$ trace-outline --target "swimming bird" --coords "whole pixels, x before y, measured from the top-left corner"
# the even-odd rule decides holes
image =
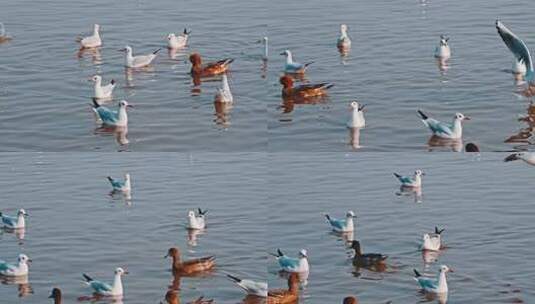
[[[125,53],[125,66],[128,68],[140,68],[145,67],[151,64],[153,60],[157,57],[157,53],[162,49],[157,49],[152,53],[147,55],[143,55],[133,56],[133,51],[131,47],[127,45],[126,47],[118,51],[126,52]]]
[[[251,295],[261,297],[267,297],[268,295],[268,286],[267,282],[257,282],[252,280],[246,279],[241,279],[235,276],[228,274],[227,273],[227,277],[234,282],[240,287],[249,295]]]
[[[25,217],[29,216],[28,215],[27,212],[23,209],[19,209],[16,217],[6,215],[1,212],[0,213],[0,217],[4,226],[10,229],[21,229],[25,228]]]
[[[306,249],[301,249],[299,252],[298,258],[292,258],[287,256],[279,249],[277,249],[277,253],[271,255],[275,256],[280,266],[284,271],[289,272],[308,272],[309,270],[308,255]]]
[[[93,75],[92,80],[94,83],[94,97],[98,99],[111,99],[113,91],[116,85],[116,83],[114,79],[112,79],[110,83],[107,85],[103,86],[102,83],[102,77],[98,75]]]
[[[205,220],[205,216],[208,210],[204,210],[204,211],[200,208],[198,208],[198,216],[197,214],[196,216],[194,211],[189,211],[188,214],[188,219],[187,228],[190,229],[203,229],[206,227]]]
[[[119,107],[117,111],[112,110],[104,106],[101,106],[96,100],[96,98],[93,98],[93,110],[98,118],[102,121],[103,124],[114,127],[125,127],[128,125],[128,121],[127,108],[134,107],[127,102],[128,101],[123,100],[119,102]]]
[[[365,105],[361,105],[356,101],[352,101],[350,105],[350,109],[352,113],[350,118],[347,124],[347,127],[352,128],[361,128],[365,127],[365,120],[363,112]]]
[[[124,177],[125,177],[124,181],[119,181],[121,180],[114,179],[110,176],[107,177],[107,178],[111,185],[113,189],[113,191],[122,192],[129,192],[131,189],[131,183],[130,174],[126,173]]]
[[[215,256],[208,256],[185,261],[182,261],[180,251],[178,248],[174,247],[169,249],[167,254],[164,258],[172,257],[172,269],[174,274],[181,275],[188,275],[208,271],[212,270],[215,266]]]
[[[99,47],[102,45],[102,41],[99,32],[100,28],[99,24],[94,24],[93,29],[93,33],[91,36],[83,37],[85,38],[79,37],[76,41],[80,43],[81,49],[88,48],[94,48]]]
[[[340,36],[337,41],[337,47],[340,49],[347,49],[351,47],[351,41],[347,33],[347,30],[348,28],[346,24],[342,24],[340,27]]]
[[[465,147],[465,151],[468,152],[475,152],[479,153],[480,151],[479,147],[474,143],[467,143]]]
[[[233,101],[233,95],[232,95],[228,81],[227,75],[223,73],[222,78],[221,87],[217,89],[216,95],[215,96],[215,100],[216,102],[227,103],[232,103]]]
[[[451,124],[447,123],[441,122],[435,119],[429,117],[420,110],[417,110],[421,118],[423,123],[430,129],[432,133],[438,137],[445,139],[462,139],[462,122],[466,120],[470,120],[471,118],[460,113],[456,113]]]
[[[281,77],[280,78],[280,83],[283,85],[282,94],[283,97],[288,97],[303,98],[323,96],[327,95],[327,90],[333,87],[335,84],[327,83],[309,84],[305,84],[294,86],[294,82],[292,77],[286,75]]]
[[[61,304],[62,300],[62,293],[60,289],[58,288],[53,288],[49,297],[48,298],[54,299],[54,304]]]
[[[413,177],[407,176],[403,176],[397,173],[394,173],[394,176],[400,181],[402,186],[404,187],[408,187],[417,188],[421,187],[422,181],[422,176],[426,174],[420,170],[416,170]]]
[[[352,296],[349,296],[343,299],[343,304],[358,304],[358,302],[357,298]]]
[[[441,34],[440,38],[440,42],[438,46],[436,47],[435,52],[435,57],[440,59],[442,60],[446,60],[450,58],[451,56],[451,52],[450,47],[448,44],[449,38]]]
[[[6,42],[11,40],[12,38],[8,35],[6,33],[5,29],[4,24],[0,22],[0,43]]]
[[[441,265],[439,272],[438,277],[435,279],[424,277],[415,269],[414,270],[415,275],[414,279],[418,282],[422,289],[423,289],[427,292],[436,293],[448,293],[448,288],[446,274],[448,272],[454,272],[447,265]]]
[[[168,290],[165,296],[165,299],[168,304],[180,304],[180,302],[179,295],[177,290]],[[210,304],[214,302],[214,300],[212,299],[204,299],[204,296],[201,296],[192,302],[188,302],[188,304]],[[160,304],[164,304],[161,301]]]
[[[348,211],[346,214],[346,218],[344,219],[338,219],[330,217],[327,213],[325,216],[333,230],[337,232],[350,232],[354,231],[354,220],[352,219],[356,218],[356,217],[353,211]]]
[[[435,227],[435,232],[433,233],[425,233],[423,236],[423,242],[421,246],[422,251],[423,250],[438,251],[440,250],[442,246],[441,239],[441,233],[446,229],[443,229],[439,230],[438,227]]]
[[[353,258],[353,263],[355,266],[366,267],[373,266],[379,264],[384,264],[388,256],[383,254],[375,253],[371,253],[363,254],[361,250],[361,246],[359,241],[355,240],[351,243],[351,248],[354,249],[355,254]]]
[[[24,276],[28,274],[29,270],[28,263],[32,263],[32,260],[28,258],[28,256],[24,254],[19,254],[17,260],[17,264],[10,264],[0,259],[0,276],[13,277]]]
[[[184,30],[182,34],[177,35],[173,33],[168,34],[167,38],[168,42],[168,48],[171,49],[177,49],[186,47],[191,31],[188,31],[185,27]]]
[[[114,276],[114,280],[112,285],[96,280],[84,273],[83,276],[86,280],[85,282],[89,287],[93,289],[94,293],[104,296],[123,296],[123,291],[122,276],[129,273],[119,267],[115,269]]]
[[[535,152],[517,152],[512,154],[511,154],[504,159],[505,162],[515,161],[516,160],[521,160],[530,165],[534,165],[535,167]]]
[[[299,277],[297,273],[292,273],[288,278],[288,289],[273,289],[268,291],[268,295],[267,304],[284,304],[297,303],[299,298]]]
[[[262,59],[267,62],[269,53],[268,44],[269,40],[268,37],[263,37],[262,41],[263,47],[263,55]]]
[[[525,73],[525,80],[532,83],[534,79],[534,71],[533,64],[529,49],[523,41],[511,31],[501,22],[498,20],[496,20],[496,28],[500,36],[508,48],[513,54],[515,58],[515,60],[513,68],[513,72],[518,73]]]
[[[203,64],[202,59],[199,53],[194,53],[190,55],[189,59],[192,65],[191,74],[196,77],[209,77],[217,75],[222,74],[228,71],[230,64],[235,60],[231,58],[226,58],[215,62],[211,62]]]
[[[300,74],[305,73],[305,72],[309,65],[313,63],[314,62],[308,62],[304,64],[302,64],[293,60],[293,56],[291,52],[288,50],[283,51],[280,55],[284,55],[286,58],[286,62],[284,67],[284,71],[285,73],[294,74]]]

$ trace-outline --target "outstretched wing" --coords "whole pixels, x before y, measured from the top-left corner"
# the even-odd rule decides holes
[[[496,26],[498,33],[508,48],[514,55],[516,59],[523,62],[531,73],[533,73],[533,65],[531,56],[528,48],[524,42],[504,25],[504,24],[497,20],[496,22]]]

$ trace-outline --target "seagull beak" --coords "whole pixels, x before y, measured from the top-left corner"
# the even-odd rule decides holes
[[[280,53],[280,55],[287,55],[285,54],[287,53],[284,52]]]
[[[448,272],[454,273],[455,271],[453,269],[449,268]]]
[[[28,259],[27,262],[32,263],[33,263],[33,260],[32,259]]]
[[[472,119],[468,116],[465,116],[464,120],[470,120]]]
[[[120,49],[117,51],[121,52],[125,52],[126,50],[126,48],[122,48],[124,49]]]
[[[130,108],[134,108],[134,106],[129,104],[125,107]]]
[[[124,271],[123,274],[128,275],[129,273],[129,271]]]
[[[166,254],[164,257],[164,259],[168,258],[169,256],[169,254]]]

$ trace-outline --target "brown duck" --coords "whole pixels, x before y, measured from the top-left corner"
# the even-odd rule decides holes
[[[194,77],[209,77],[214,76],[225,73],[229,69],[230,65],[235,59],[229,58],[224,59],[216,62],[212,62],[203,64],[202,59],[199,53],[194,53],[190,55],[189,59],[192,64],[191,73]]]
[[[302,98],[315,97],[327,95],[327,90],[334,86],[334,84],[329,83],[307,84],[303,84],[298,86],[294,86],[294,81],[292,77],[285,75],[280,78],[280,82],[283,87],[282,92],[282,96],[286,98],[290,97],[297,98]]]
[[[173,259],[172,264],[172,269],[174,274],[179,275],[188,275],[206,271],[213,269],[215,265],[215,256],[211,256],[203,257],[186,261],[181,260],[180,250],[174,247],[169,249],[167,254],[165,258],[171,257]]]
[[[268,291],[268,295],[267,304],[284,304],[297,303],[299,298],[299,277],[297,273],[291,273],[288,279],[288,289],[277,289]]]

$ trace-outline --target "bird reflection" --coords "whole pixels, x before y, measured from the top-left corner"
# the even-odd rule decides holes
[[[1,228],[1,231],[10,234],[14,234],[17,239],[19,240],[19,244],[23,244],[22,240],[23,241],[25,237],[25,228],[19,228],[15,229],[6,227]]]
[[[340,55],[341,62],[345,65],[347,63],[346,59],[347,59],[351,49],[351,47],[343,47],[339,46],[337,47]]]
[[[266,298],[264,297],[257,296],[253,295],[249,295],[245,296],[241,303],[244,304],[266,304],[267,302]]]
[[[0,283],[4,285],[17,285],[18,291],[18,296],[22,298],[27,296],[34,293],[31,285],[29,284],[28,275],[13,277],[1,276],[0,274]]]
[[[183,57],[187,55],[187,52],[182,49],[176,49],[168,48],[168,54],[169,58],[175,60],[180,57]]]
[[[335,230],[329,232],[330,234],[339,238],[343,240],[346,244],[346,245],[350,245],[354,239],[354,231],[344,232],[333,231]]]
[[[301,98],[291,97],[283,97],[282,99],[282,103],[279,107],[280,110],[281,108],[283,113],[292,113],[295,107],[295,105],[313,105],[327,103],[329,100],[328,96],[318,96],[314,97]]]
[[[308,284],[308,279],[310,272],[306,271],[308,272],[301,272],[297,273],[298,275],[299,280],[301,288],[304,289]],[[283,270],[279,270],[278,273],[279,277],[283,278],[287,280],[291,277],[289,276],[293,273]]]
[[[424,250],[422,250],[422,258],[424,262],[424,266],[426,269],[429,265],[434,263],[437,262],[439,257],[441,253],[440,251]]]
[[[512,135],[503,142],[508,143],[514,143],[527,144],[532,145],[531,139],[535,131],[535,106],[531,102],[527,109],[527,114],[519,118],[518,121],[525,122],[528,126],[520,129],[517,133]]]
[[[166,292],[165,299],[166,303],[171,304],[179,304],[181,303],[180,299],[180,295],[178,291],[174,290],[169,290]],[[189,304],[210,304],[214,302],[214,300],[212,299],[206,299],[202,296],[191,302],[186,302]],[[163,301],[159,303],[163,304]]]
[[[434,135],[429,138],[428,143],[428,150],[431,151],[440,150],[437,148],[446,148],[454,152],[461,152],[463,148],[463,143],[462,139],[447,139],[439,137],[435,135]]]
[[[77,301],[83,302],[85,301],[93,303],[99,303],[103,302],[117,304],[123,304],[123,296],[105,296],[98,294],[94,294],[91,296],[84,296],[78,297]]]
[[[137,68],[131,68],[125,67],[125,88],[131,88],[135,87],[134,78],[135,75],[139,73],[153,73],[156,71],[154,67],[155,66],[150,65],[148,66]]]
[[[79,60],[80,60],[87,56],[91,56],[92,62],[92,63],[96,65],[98,64],[102,64],[102,58],[100,50],[100,48],[81,48],[83,49],[79,49],[76,55]]]
[[[448,299],[448,293],[434,293],[422,291],[419,292],[423,294],[424,301],[427,302],[435,301],[435,300],[440,304],[446,304]]]
[[[264,79],[267,77],[268,64],[268,60],[267,59],[263,59],[262,61],[261,70],[261,78]]]
[[[187,229],[188,233],[188,245],[193,247],[197,246],[197,240],[198,236],[205,234],[205,230],[197,229]]]
[[[437,58],[436,60],[437,66],[439,69],[441,75],[444,76],[445,76],[450,67],[447,59]]]
[[[522,95],[524,95],[526,97],[531,97],[535,96],[535,84],[531,84],[529,82],[527,87],[523,92],[522,90]]]
[[[414,196],[414,199],[415,203],[421,203],[422,201],[422,188],[420,187],[413,187],[401,186],[399,191],[395,193],[397,194],[395,195],[402,196]]]
[[[214,101],[214,106],[215,110],[214,117],[215,115],[214,122],[218,125],[227,128],[230,126],[230,116],[231,110],[233,107],[232,103]]]
[[[117,143],[121,146],[125,146],[130,143],[127,137],[128,131],[128,127],[114,127],[103,125],[101,126],[96,128],[94,132],[94,134],[99,135],[113,135],[115,138]]]
[[[357,150],[361,148],[360,143],[360,129],[362,128],[348,128],[349,132],[349,145],[355,150]]]

